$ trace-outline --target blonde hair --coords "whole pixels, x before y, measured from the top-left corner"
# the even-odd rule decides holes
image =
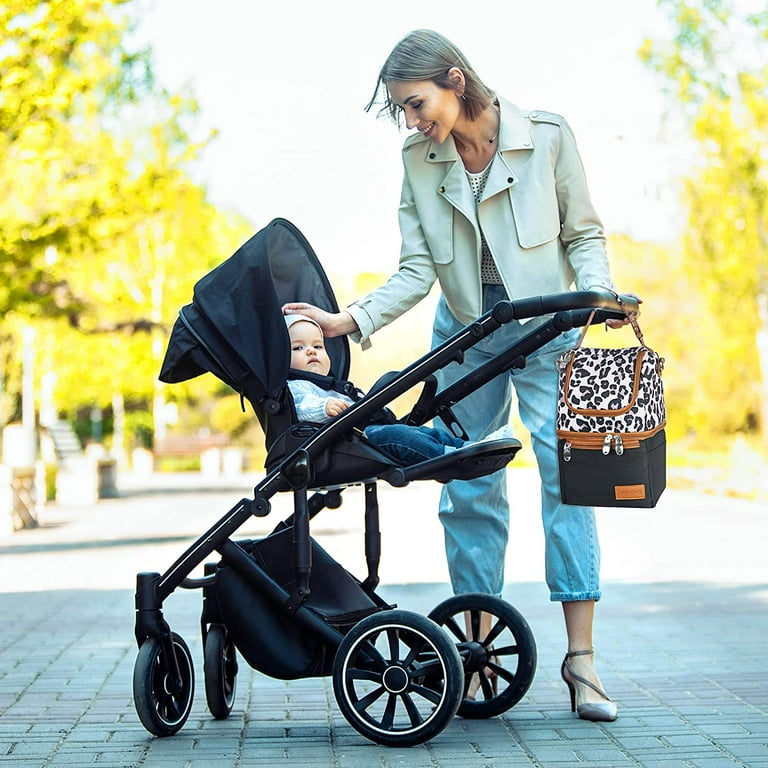
[[[381,97],[381,105],[376,116],[388,116],[399,128],[402,124],[402,109],[392,101],[388,86],[389,82],[431,81],[441,88],[454,91],[463,98],[461,102],[468,119],[473,122],[494,100],[495,96],[492,90],[484,84],[461,51],[449,40],[434,30],[418,29],[409,33],[395,45],[380,71],[373,95],[364,110],[369,112]],[[464,73],[465,87],[461,95],[447,73],[454,67],[458,68]]]

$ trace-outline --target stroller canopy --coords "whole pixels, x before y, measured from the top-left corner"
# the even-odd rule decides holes
[[[191,303],[182,307],[172,330],[159,376],[160,380],[169,383],[184,381],[210,371],[255,405],[267,398],[276,399],[287,380],[290,361],[290,342],[281,309],[283,304],[297,301],[310,303],[330,312],[338,312],[338,306],[330,284],[315,253],[302,233],[289,221],[278,217],[253,236],[230,257],[196,283]],[[326,344],[332,364],[332,375],[345,380],[349,372],[350,355],[347,336],[326,339]]]

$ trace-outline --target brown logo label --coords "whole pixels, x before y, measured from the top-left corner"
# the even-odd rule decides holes
[[[621,500],[646,499],[646,489],[644,484],[637,485],[615,486],[614,490],[616,500]]]

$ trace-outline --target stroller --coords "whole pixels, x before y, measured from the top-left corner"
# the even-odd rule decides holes
[[[160,379],[173,384],[210,371],[252,405],[267,439],[266,473],[249,497],[240,500],[165,571],[137,573],[135,635],[139,650],[134,666],[133,693],[137,714],[149,733],[168,737],[181,729],[190,714],[194,691],[194,667],[189,647],[163,618],[163,603],[177,588],[201,590],[206,705],[215,719],[227,718],[234,705],[239,654],[254,669],[281,680],[331,675],[336,702],[348,723],[366,738],[386,746],[411,746],[436,737],[454,717],[485,718],[501,714],[519,702],[531,685],[536,667],[536,640],[522,615],[510,603],[490,595],[466,594],[446,599],[425,616],[390,605],[377,594],[380,543],[377,483],[382,480],[399,489],[416,480],[468,480],[504,468],[521,447],[516,439],[502,439],[473,444],[407,467],[367,442],[362,429],[401,394],[420,388],[415,404],[400,423],[419,425],[437,417],[456,435],[467,438],[450,407],[502,371],[524,366],[526,356],[567,330],[593,322],[624,316],[625,310],[614,295],[592,290],[501,302],[463,330],[401,371],[388,373],[348,409],[322,425],[298,422],[288,386],[290,344],[280,306],[302,300],[332,312],[339,311],[330,283],[309,243],[292,223],[278,217],[195,285],[193,301],[181,309],[169,339]],[[310,535],[310,520],[323,510],[338,508],[345,487],[364,487],[364,541],[367,575],[359,581],[334,560]],[[537,317],[543,320],[504,354],[439,392],[435,373],[453,362],[462,362],[463,352],[510,320]],[[232,537],[252,516],[268,516],[271,498],[280,492],[293,494],[292,514],[263,539],[234,541]],[[351,392],[347,337],[327,338],[335,391]],[[480,682],[476,693],[469,693],[472,677]],[[637,307],[632,298],[621,297],[625,307]],[[202,564],[203,576],[189,575]]]

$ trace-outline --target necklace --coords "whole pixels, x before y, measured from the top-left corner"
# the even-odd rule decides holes
[[[500,128],[500,114],[499,116],[499,120],[497,124],[497,128],[495,133],[491,137],[487,139],[487,144],[493,144],[497,139]],[[455,134],[452,134],[455,141],[459,149],[465,151],[465,152],[470,150],[470,147],[466,145],[455,136]],[[498,105],[493,105],[496,106],[497,114],[498,114]]]
[[[461,150],[465,151],[469,151],[471,147],[469,147],[458,140],[454,134],[454,139]],[[498,136],[498,128],[497,132],[487,140],[487,144],[493,144]]]

